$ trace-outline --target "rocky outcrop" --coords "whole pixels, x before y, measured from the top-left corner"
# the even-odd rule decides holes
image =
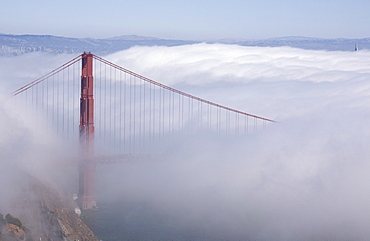
[[[89,241],[98,240],[93,233],[79,217],[78,214],[76,214],[74,205],[70,204],[65,200],[66,202],[61,201],[49,200],[42,200],[40,208],[41,214],[41,218],[42,230],[43,234],[53,240],[72,240]]]
[[[16,225],[8,223],[2,231],[1,236],[3,241],[4,240],[24,240],[26,239],[25,234],[26,236],[25,230],[24,230]]]
[[[26,231],[21,222],[18,218],[13,217],[12,215],[8,214],[5,216],[5,220],[2,214],[0,214],[0,241],[4,240],[9,241],[11,241],[16,240],[14,241],[23,240],[27,240],[26,235]]]
[[[9,221],[8,218],[3,219],[3,224],[0,224],[0,241],[16,241],[20,240],[25,241],[34,240],[57,241],[72,241],[76,240],[83,241],[100,241],[81,219],[75,210],[79,210],[71,195],[56,190],[46,186],[33,178],[28,190],[21,195],[24,195],[16,201],[13,208],[15,218],[10,215],[13,219],[19,221]]]

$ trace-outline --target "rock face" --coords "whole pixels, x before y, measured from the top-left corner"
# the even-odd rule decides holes
[[[18,218],[13,217],[12,215],[8,214],[4,217],[1,213],[0,216],[0,241],[5,240],[26,240],[26,233],[24,228],[21,222]]]
[[[76,240],[83,241],[100,241],[81,219],[75,211],[77,207],[76,203],[72,200],[72,196],[62,192],[62,193],[48,187],[35,180],[31,180],[29,192],[23,193],[24,196],[17,201],[14,206],[14,211],[19,218],[12,218],[20,222],[9,222],[7,217],[4,222],[0,226],[0,241],[6,241],[21,240],[25,241],[32,240],[72,241]]]
[[[4,233],[3,238],[4,236],[3,240],[24,240],[26,239],[25,232],[24,230],[16,225],[8,223],[7,225],[6,223],[5,229],[1,232]]]
[[[42,221],[42,233],[53,240],[91,240],[98,240],[90,229],[81,220],[75,212],[73,208],[67,207],[63,205],[61,206],[55,206],[51,203],[43,203],[41,207],[40,206]]]

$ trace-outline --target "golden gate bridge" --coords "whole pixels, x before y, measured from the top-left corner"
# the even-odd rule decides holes
[[[183,138],[187,136],[195,137],[204,134],[242,136],[258,130],[275,121],[224,106],[181,91],[140,75],[90,53],[83,53],[45,75],[14,91],[13,95],[14,105],[22,106],[26,110],[31,112],[37,120],[43,121],[56,132],[58,136],[79,147],[78,165],[79,169],[79,198],[82,209],[93,209],[96,205],[94,194],[94,179],[96,164],[101,163],[154,158],[161,155],[162,147],[174,140]]]

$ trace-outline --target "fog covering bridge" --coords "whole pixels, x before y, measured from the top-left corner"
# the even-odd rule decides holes
[[[94,194],[94,176],[97,163],[102,163],[122,161],[133,161],[143,159],[154,159],[162,154],[162,147],[174,140],[189,137],[195,138],[200,135],[231,135],[240,136],[260,130],[273,120],[254,115],[227,107],[192,95],[162,84],[133,72],[90,53],[83,53],[45,75],[20,88],[13,92],[12,100],[15,106],[21,106],[27,111],[31,112],[34,119],[46,125],[44,129],[51,129],[60,138],[75,146],[79,146],[79,198],[82,209],[93,209],[96,205]]]

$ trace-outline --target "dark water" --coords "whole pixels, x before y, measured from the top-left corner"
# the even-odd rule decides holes
[[[214,233],[214,231],[207,230],[203,227],[186,222],[180,217],[170,216],[154,210],[148,205],[144,203],[99,203],[99,210],[84,212],[82,218],[83,220],[101,240],[106,241],[129,240],[151,240],[155,241],[172,240],[186,241],[187,240],[234,240],[246,240],[235,237],[227,237],[220,233]]]

